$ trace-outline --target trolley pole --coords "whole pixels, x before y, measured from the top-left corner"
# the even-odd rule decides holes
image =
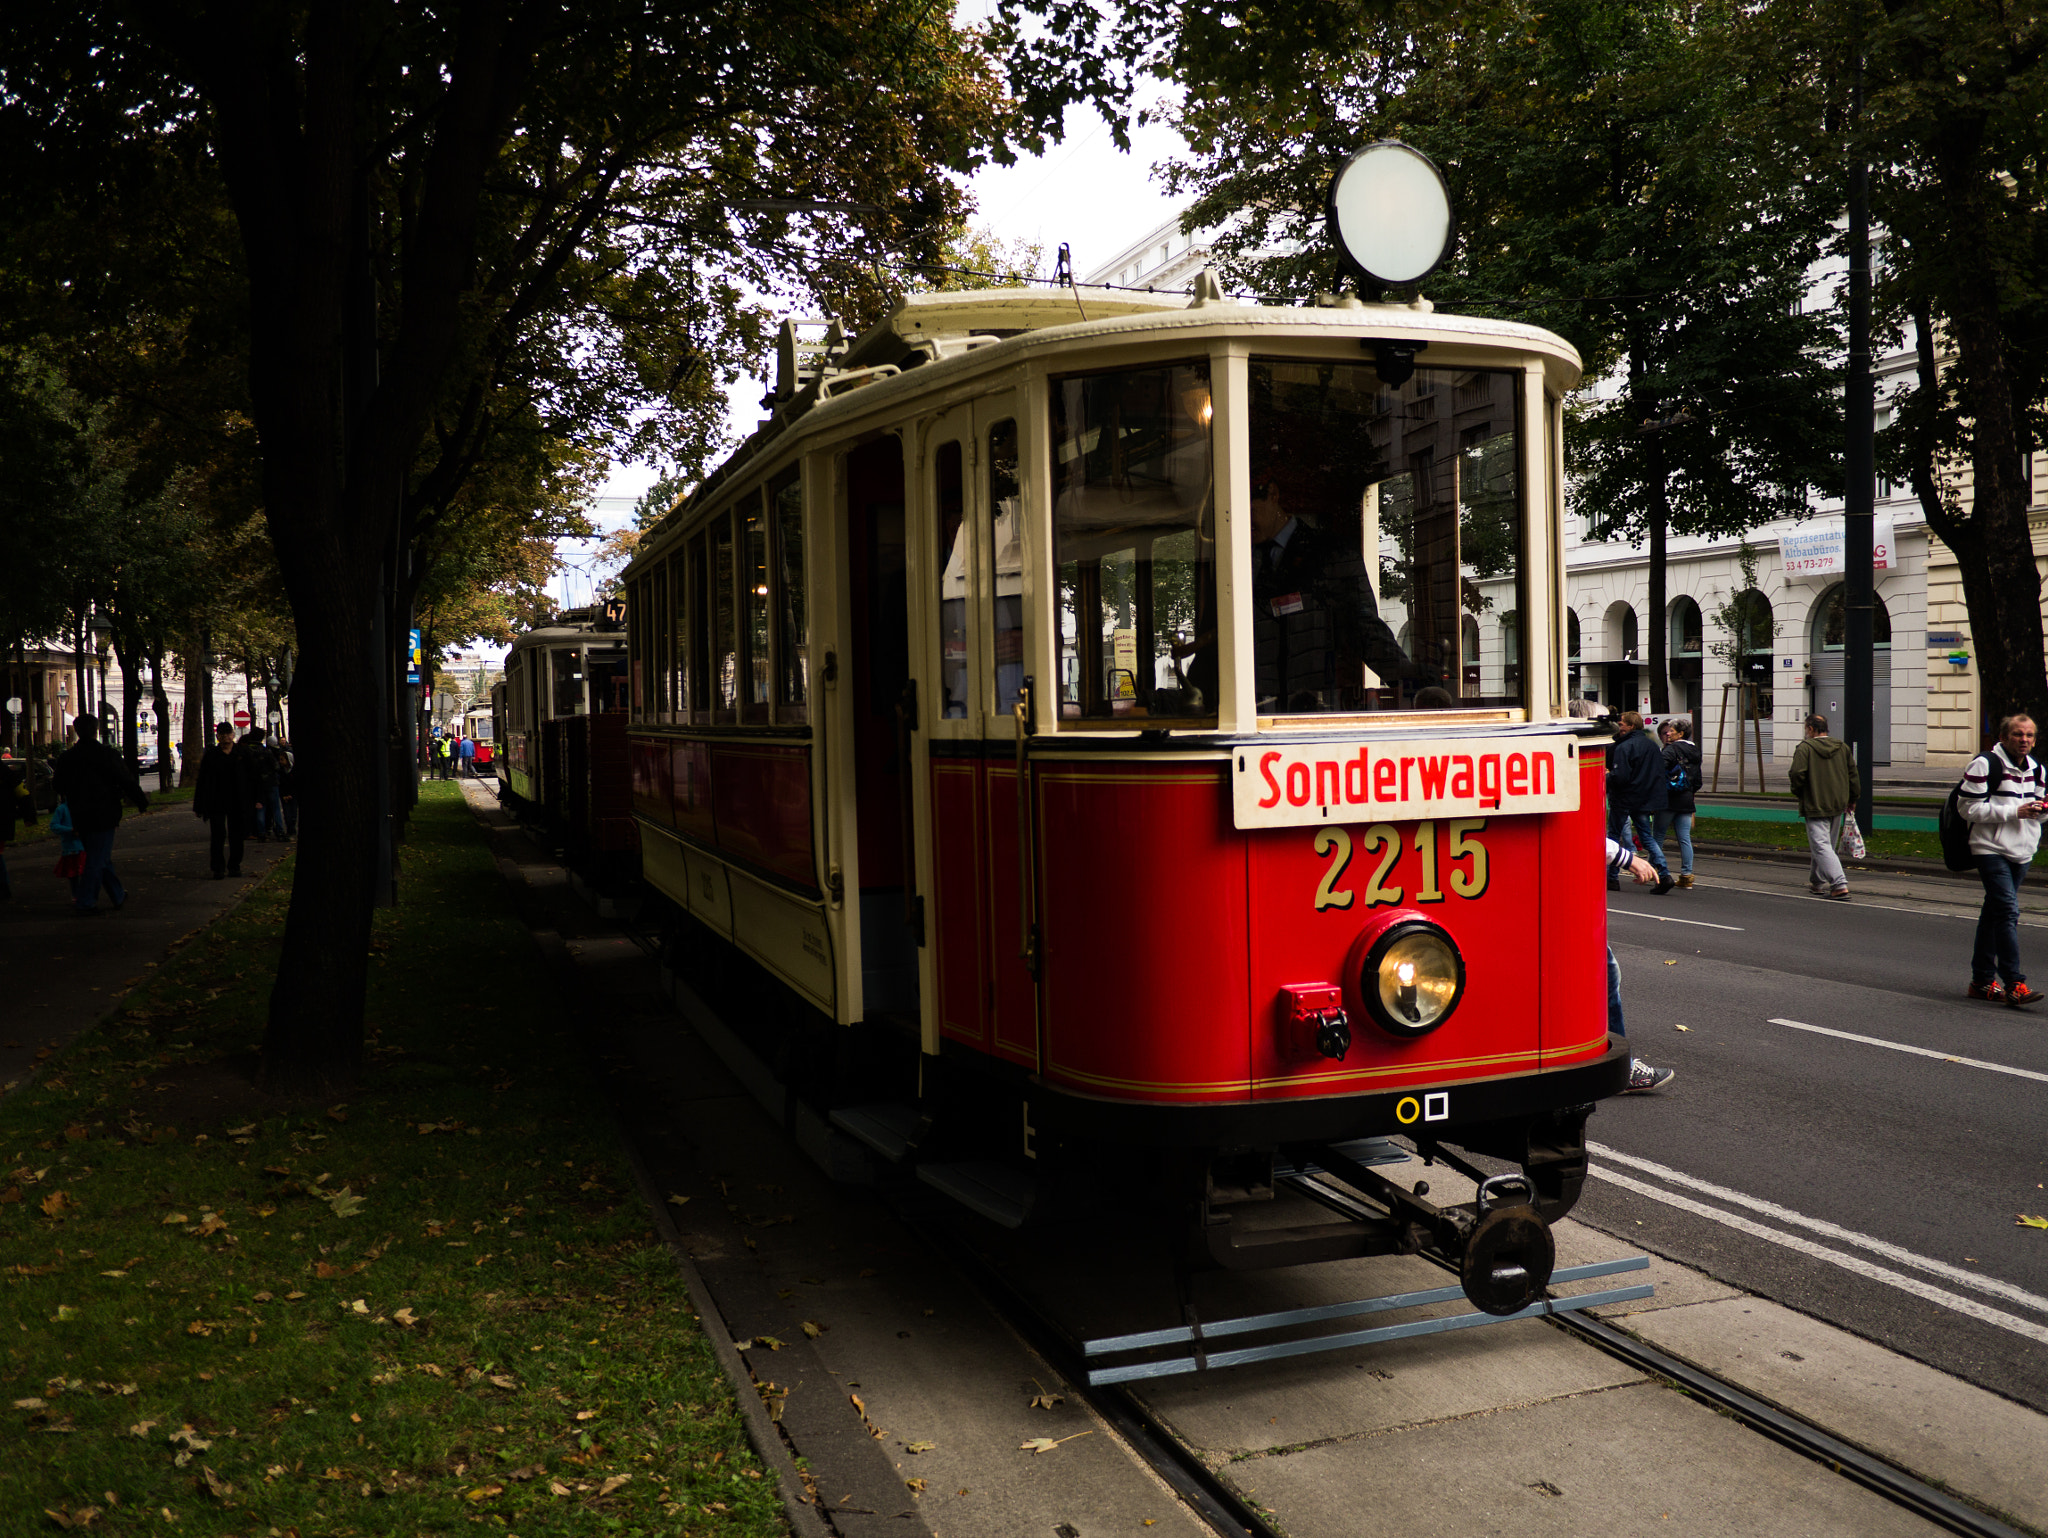
[[[1863,82],[1860,11],[1852,2],[1854,62],[1850,119],[1848,237],[1848,354],[1845,387],[1845,731],[1857,768],[1857,815],[1866,837],[1873,828],[1873,646],[1874,384],[1871,361],[1871,284],[1867,155],[1860,141]]]

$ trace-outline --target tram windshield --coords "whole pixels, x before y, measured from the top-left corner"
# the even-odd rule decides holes
[[[1136,717],[1213,721],[1216,713],[1216,649],[1196,638],[1214,635],[1215,562],[1210,383],[1205,360],[1053,380],[1051,396],[1059,654],[1059,713],[1063,718]]]
[[[1255,358],[1250,365],[1252,624],[1258,709],[1262,715],[1521,705],[1518,626],[1523,518],[1516,425],[1517,376],[1507,371],[1417,368],[1400,387],[1384,386],[1371,365]]]

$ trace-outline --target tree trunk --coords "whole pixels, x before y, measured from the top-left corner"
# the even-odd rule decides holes
[[[171,710],[169,697],[164,680],[164,651],[160,638],[154,635],[148,638],[146,655],[151,669],[153,704],[157,726],[159,792],[163,793],[171,790],[176,782],[173,767],[179,756],[174,749],[170,733]]]
[[[1660,441],[1654,435],[1649,447],[1648,566],[1648,628],[1647,664],[1650,672],[1650,698],[1652,714],[1661,717],[1669,712],[1668,623],[1665,616],[1668,605],[1667,547],[1670,512],[1665,455]]]
[[[194,784],[210,731],[211,710],[206,698],[206,655],[203,633],[195,642],[188,639],[187,650],[183,653],[184,707],[182,738],[183,759],[179,784],[188,786]]]

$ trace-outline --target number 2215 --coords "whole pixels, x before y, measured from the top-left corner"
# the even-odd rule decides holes
[[[1425,821],[1416,825],[1410,845],[1419,859],[1419,880],[1411,900],[1423,903],[1444,901],[1445,893],[1439,884],[1442,865],[1447,867],[1450,893],[1467,900],[1483,896],[1490,881],[1489,851],[1476,835],[1485,828],[1485,819],[1460,819],[1446,822],[1447,844],[1440,865],[1436,821]],[[1404,886],[1389,884],[1402,860],[1403,843],[1399,829],[1388,823],[1370,825],[1358,841],[1366,855],[1379,857],[1364,890],[1364,908],[1401,903],[1407,894]],[[1353,839],[1345,828],[1327,827],[1317,831],[1312,845],[1316,854],[1329,860],[1314,897],[1314,911],[1351,908],[1358,894],[1340,884],[1354,855]]]

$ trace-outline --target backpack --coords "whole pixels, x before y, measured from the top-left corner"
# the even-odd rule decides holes
[[[1975,870],[1975,859],[1968,846],[1972,824],[1960,816],[1959,802],[1963,781],[1959,779],[1945,800],[1938,819],[1939,837],[1945,868],[1957,872]],[[1995,750],[1981,755],[1987,762],[1986,797],[1997,793],[2007,773],[2003,760]],[[2030,755],[2023,757],[2018,769],[2024,775],[2035,762]]]
[[[1700,766],[1698,762],[1681,755],[1670,764],[1667,777],[1667,789],[1671,792],[1696,792],[1701,786]]]

